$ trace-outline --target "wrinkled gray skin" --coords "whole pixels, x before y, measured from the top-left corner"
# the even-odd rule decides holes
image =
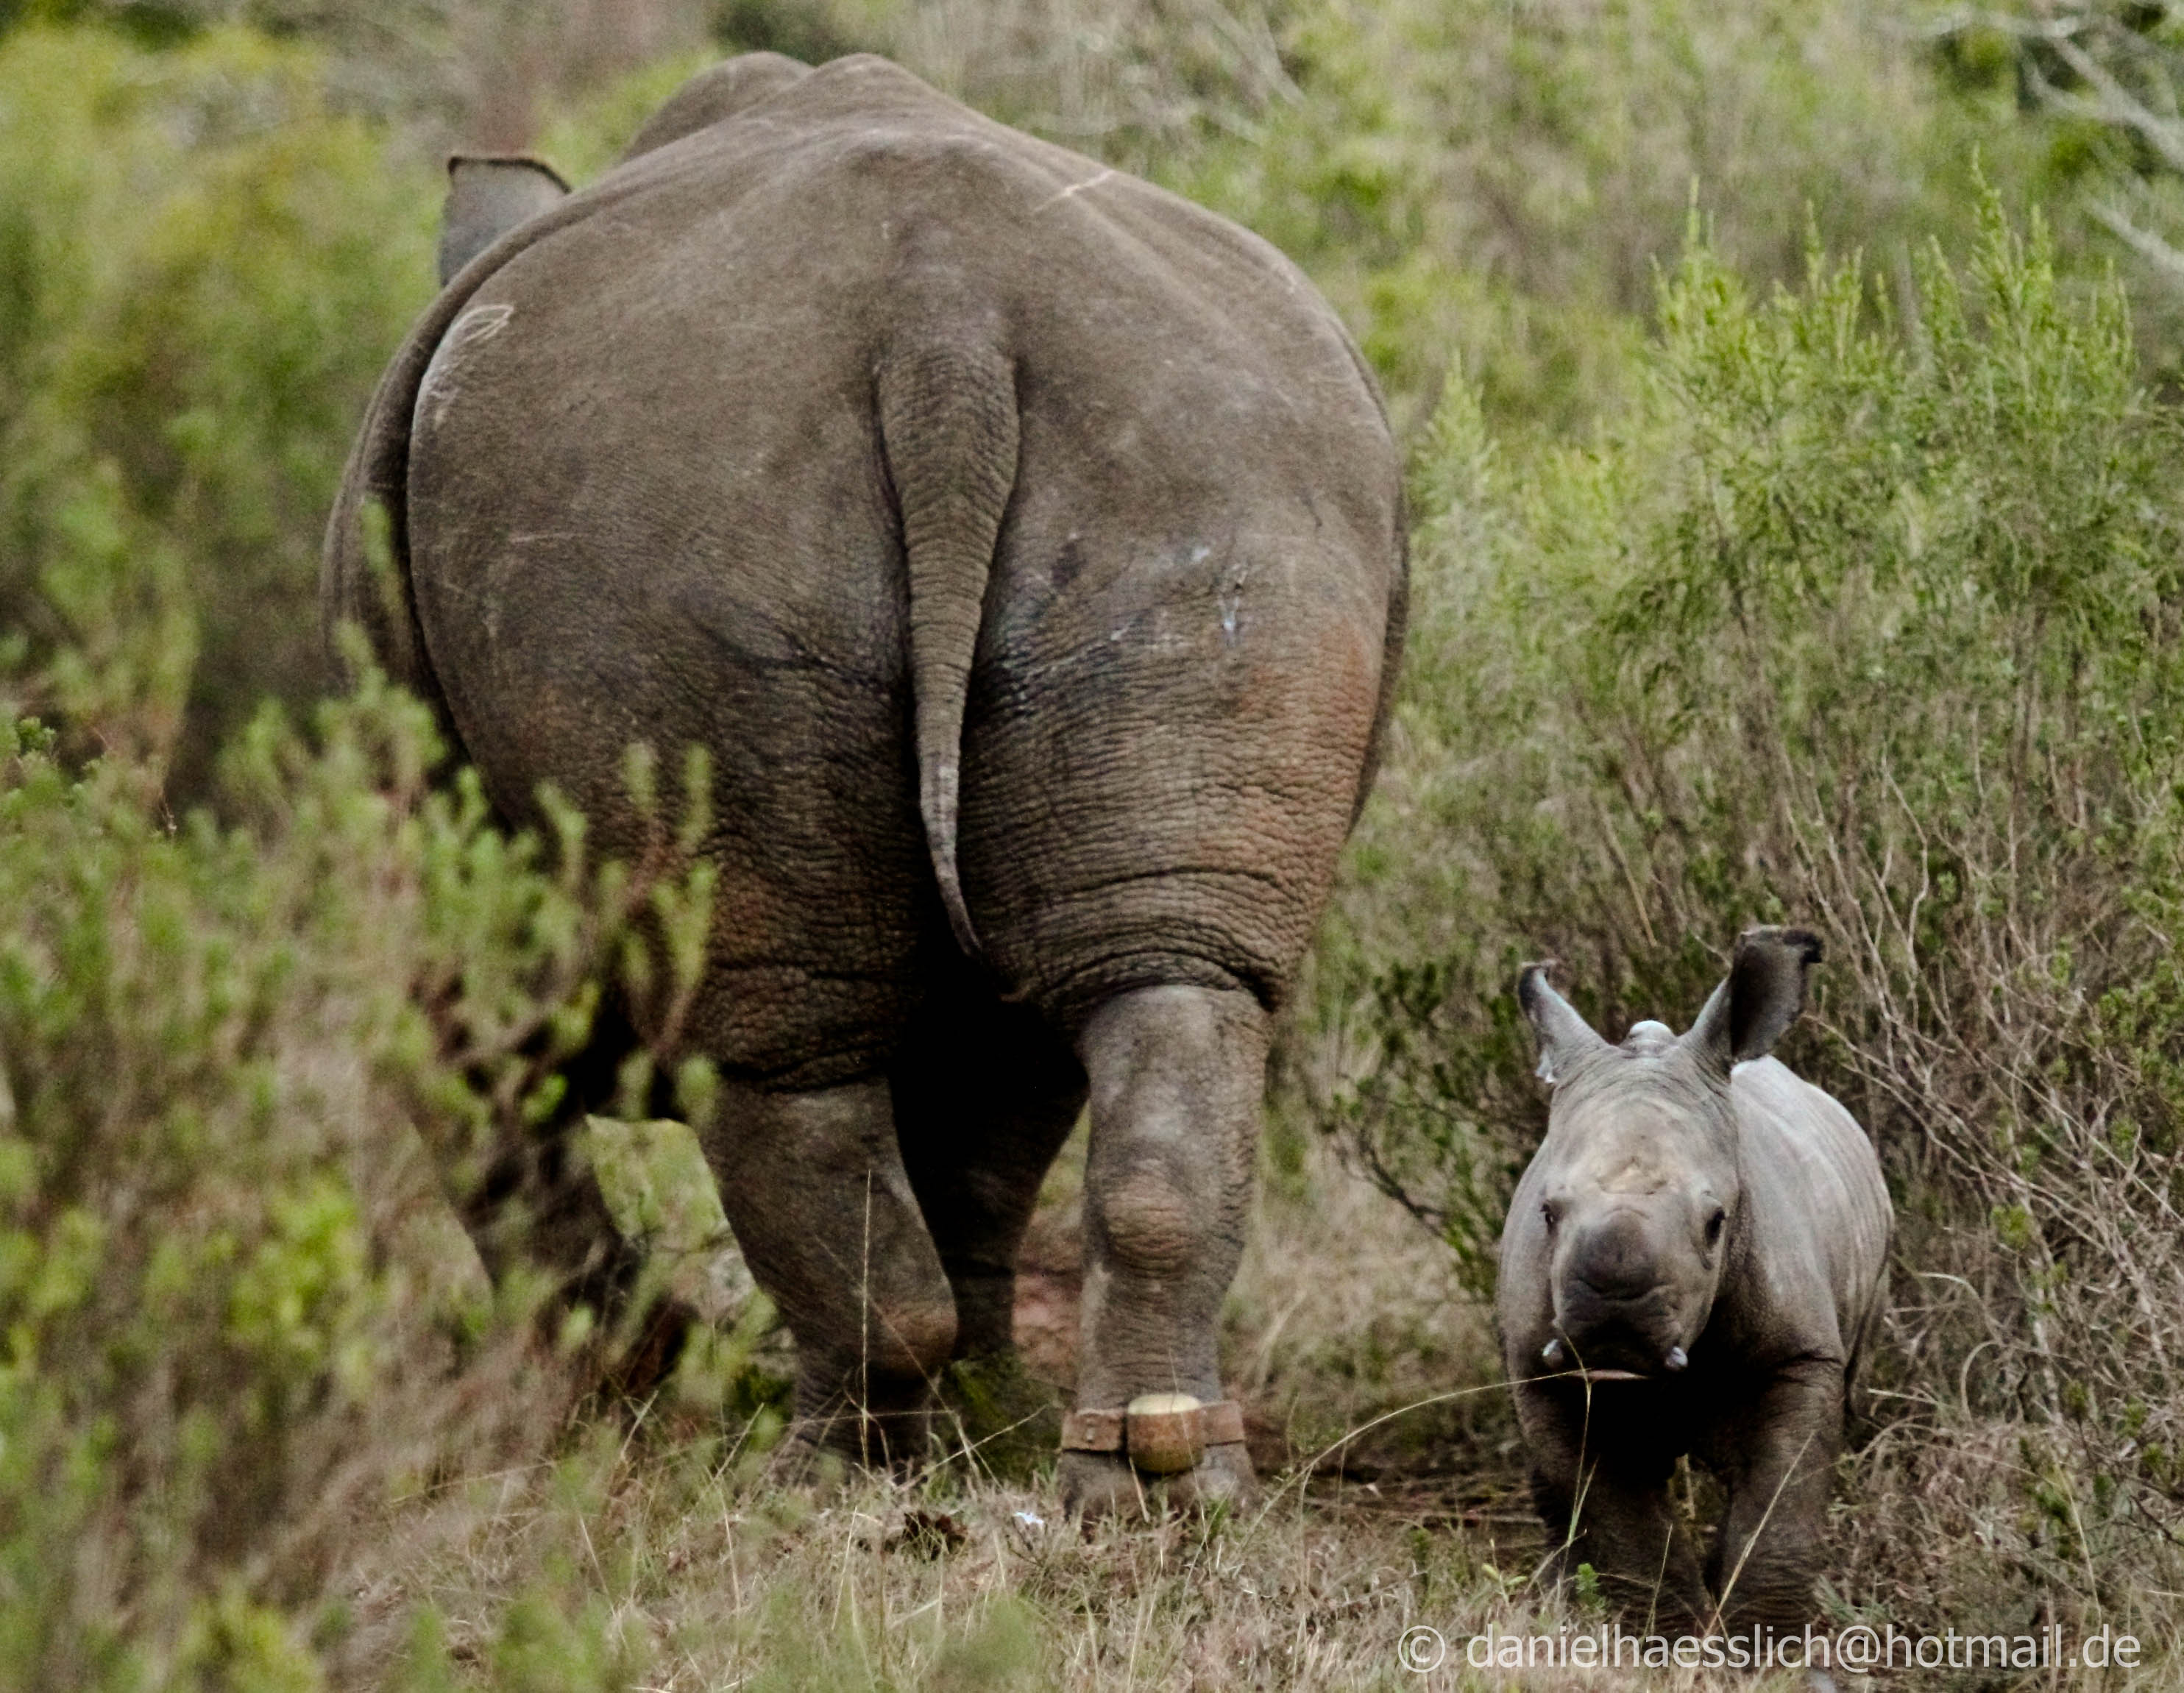
[[[1872,1144],[1843,1106],[1766,1055],[1802,1010],[1804,970],[1820,955],[1818,938],[1801,930],[1755,929],[1739,940],[1730,972],[1681,1039],[1658,1022],[1638,1022],[1620,1046],[1606,1042],[1547,984],[1544,966],[1527,966],[1518,988],[1552,1091],[1548,1134],[1518,1186],[1502,1239],[1496,1310],[1540,1508],[1564,1573],[1588,1562],[1612,1600],[1669,1628],[1801,1628],[1806,1622],[1848,1387],[1884,1291],[1891,1206]],[[1716,1473],[1727,1505],[1705,1567],[1673,1516],[1666,1486],[1676,1460],[1686,1453]]]
[[[713,755],[717,916],[686,1041],[722,1066],[727,1097],[705,1146],[747,1258],[799,1340],[800,1431],[856,1451],[908,1425],[950,1358],[1009,1347],[1014,1256],[1043,1173],[1089,1096],[1088,1269],[1078,1405],[1103,1409],[1156,1389],[1219,1399],[1216,1319],[1240,1250],[1268,1033],[1369,781],[1400,643],[1405,581],[1398,461],[1373,383],[1341,326],[1296,270],[1260,240],[1163,192],[987,120],[869,56],[806,67],[757,54],[706,71],[675,96],[604,178],[511,230],[464,265],[399,352],[374,402],[332,525],[324,593],[329,625],[361,624],[382,666],[432,703],[509,821],[532,821],[537,785],[550,780],[587,814],[597,851],[631,858],[642,844],[619,774],[630,742]],[[465,1213],[491,1263],[512,1252],[510,1215],[533,1221],[526,1245],[588,1289],[619,1276],[595,1188],[555,1133],[504,1153]],[[1066,1501],[1095,1510],[1139,1497],[1121,1459],[1070,1453],[1061,1466]],[[1227,1497],[1251,1480],[1241,1445],[1216,1447],[1170,1497]],[[392,519],[393,580],[370,568],[362,518],[372,501]]]

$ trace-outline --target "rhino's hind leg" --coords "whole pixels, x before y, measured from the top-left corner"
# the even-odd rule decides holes
[[[1100,1005],[1084,1024],[1078,1047],[1090,1080],[1091,1134],[1086,1181],[1083,1351],[1075,1401],[1079,1411],[1120,1409],[1141,1395],[1182,1392],[1210,1405],[1223,1398],[1217,1356],[1218,1312],[1240,1257],[1263,1089],[1268,1033],[1267,1014],[1251,994],[1191,986],[1158,986],[1123,994]],[[1154,1487],[1173,1502],[1211,1502],[1248,1493],[1253,1476],[1243,1445],[1209,1445],[1195,1468],[1154,1484],[1117,1454],[1065,1451],[1060,1474],[1065,1506],[1090,1514],[1138,1506]]]
[[[1017,1256],[1047,1171],[1083,1109],[1088,1083],[1076,1057],[1031,1005],[1006,1003],[982,985],[935,997],[908,1033],[892,1076],[894,1119],[908,1173],[952,1289],[958,1320],[955,1355],[966,1358],[1012,1351]]]
[[[561,1106],[542,1125],[502,1122],[497,1140],[478,1155],[437,1145],[432,1148],[453,1206],[497,1287],[525,1271],[546,1277],[546,1289],[539,1316],[549,1333],[577,1305],[590,1308],[600,1332],[611,1334],[629,1313],[628,1302],[638,1284],[644,1255],[616,1227],[583,1141],[586,1113],[611,1096],[616,1069],[637,1040],[618,1005],[603,1007],[590,1043],[564,1067],[568,1089]]]
[[[947,1278],[917,1205],[898,1147],[888,1083],[878,1078],[807,1091],[779,1093],[747,1085],[726,1088],[703,1146],[719,1185],[724,1209],[755,1277],[781,1312],[797,1342],[796,1438],[873,1463],[903,1460],[923,1452],[931,1387],[954,1351],[957,1319]]]

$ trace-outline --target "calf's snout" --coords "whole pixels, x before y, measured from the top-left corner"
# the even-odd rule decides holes
[[[1663,1280],[1660,1264],[1642,1217],[1633,1210],[1619,1208],[1586,1227],[1572,1244],[1567,1273],[1605,1301],[1638,1300],[1654,1289]]]
[[[1554,1327],[1578,1362],[1588,1368],[1626,1369],[1648,1373],[1667,1367],[1667,1357],[1686,1344],[1686,1300],[1658,1250],[1645,1215],[1634,1207],[1618,1206],[1573,1229],[1554,1280]]]

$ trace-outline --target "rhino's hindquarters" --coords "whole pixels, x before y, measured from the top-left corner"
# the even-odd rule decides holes
[[[415,382],[409,438],[367,458],[401,471],[419,662],[499,808],[520,821],[549,781],[589,819],[597,851],[633,859],[649,836],[622,785],[627,743],[649,740],[671,772],[694,743],[711,755],[716,921],[683,1038],[722,1066],[729,1086],[707,1147],[754,1272],[788,1313],[802,1354],[798,1405],[815,1433],[840,1432],[842,1407],[909,1414],[950,1355],[1000,1339],[1007,1262],[1044,1168],[1088,1084],[1094,1114],[1082,1408],[1112,1409],[1155,1391],[1220,1399],[1214,1323],[1239,1251],[1271,1008],[1279,1002],[1324,902],[1386,702],[1401,592],[1398,466],[1369,383],[1334,318],[1268,248],[1154,190],[977,120],[887,67],[861,61],[784,82],[763,124],[685,136],[584,192],[462,302]],[[926,683],[944,671],[961,690],[960,784],[921,779],[920,758],[948,723]],[[960,924],[991,977],[971,993],[943,895],[959,798]],[[1093,1503],[1132,1483],[1117,1458],[1070,1460],[1072,1492]],[[915,566],[927,556],[967,568],[935,614]],[[1203,1490],[1228,1490],[1245,1474],[1240,1448],[1211,1456]],[[948,626],[946,664],[916,664],[919,621]],[[1006,1043],[1039,1049],[1010,1080],[994,1078]]]

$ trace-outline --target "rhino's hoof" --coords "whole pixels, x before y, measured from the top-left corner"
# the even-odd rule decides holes
[[[844,1408],[818,1415],[800,1415],[793,1418],[768,1467],[770,1474],[783,1484],[819,1484],[830,1490],[853,1472],[862,1470],[901,1474],[932,1460],[941,1451],[933,1439],[933,1422],[930,1406],[863,1412]]]
[[[1119,1455],[1072,1451],[1061,1452],[1057,1470],[1062,1508],[1089,1524],[1108,1516],[1156,1517],[1167,1511],[1205,1510],[1250,1499],[1256,1491],[1256,1479],[1245,1448],[1240,1442],[1208,1446],[1195,1467],[1178,1473],[1158,1476],[1145,1473]]]
[[[807,1429],[793,1428],[789,1434],[768,1456],[763,1469],[769,1485],[783,1490],[811,1490],[823,1499],[838,1492],[846,1482],[853,1467],[843,1453],[823,1444]]]

